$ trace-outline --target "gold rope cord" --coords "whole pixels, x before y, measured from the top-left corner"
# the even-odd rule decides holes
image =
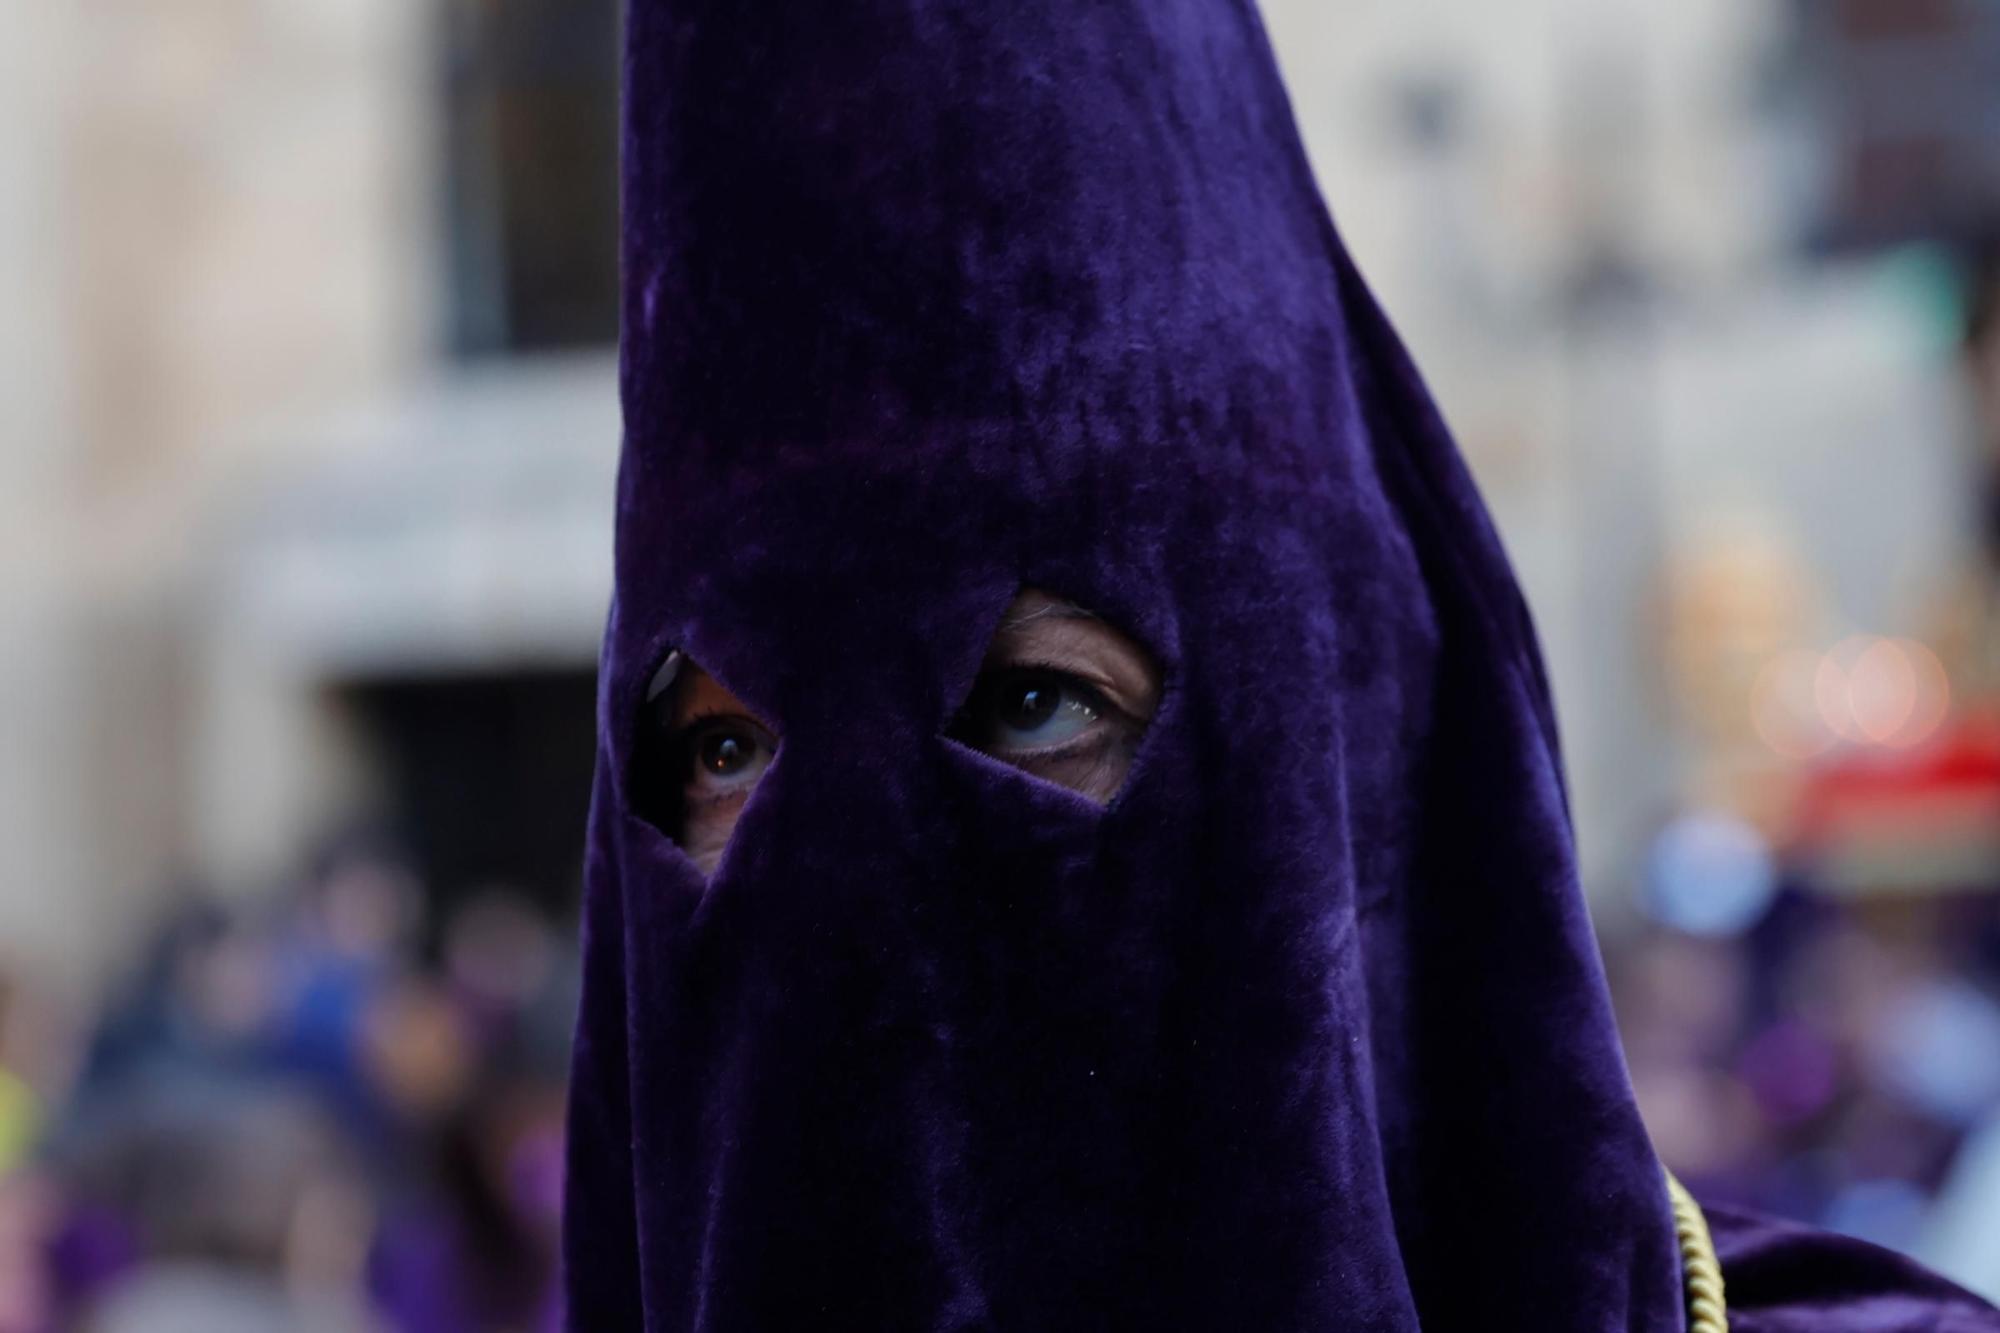
[[[1683,1270],[1690,1333],[1727,1333],[1728,1323],[1721,1270],[1707,1223],[1698,1203],[1679,1181],[1668,1172],[1666,1181],[1672,1205]]]

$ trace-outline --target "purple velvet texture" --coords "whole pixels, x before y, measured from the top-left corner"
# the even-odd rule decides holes
[[[1898,1255],[1871,1244],[1725,1208],[1710,1208],[1707,1215],[1724,1272],[1732,1333],[1990,1333],[2000,1326],[2000,1314],[1985,1302]]]
[[[1493,533],[1439,417],[1332,231],[1254,9],[1228,0],[634,0],[628,22],[623,453],[614,604],[604,650],[566,1226],[569,1315],[576,1330],[1559,1329],[1675,1331],[1683,1319],[1668,1205],[1632,1100],[1576,878],[1548,702],[1530,626]],[[1005,604],[1025,584],[1090,606],[1147,643],[1165,670],[1165,696],[1125,790],[1103,809],[943,738]],[[783,743],[711,880],[634,808],[635,742],[645,684],[670,647],[683,648],[777,726]]]

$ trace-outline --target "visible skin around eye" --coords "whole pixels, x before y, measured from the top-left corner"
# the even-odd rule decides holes
[[[1108,802],[1122,786],[1146,728],[1158,706],[1162,683],[1157,665],[1135,642],[1090,612],[1045,592],[1025,589],[1009,607],[983,661],[979,680],[951,728],[953,738],[1101,804]]]
[[[1128,637],[1081,607],[1039,591],[1026,589],[1012,602],[986,653],[975,688],[948,730],[953,739],[1099,803],[1107,803],[1122,785],[1161,695],[1160,672],[1148,654]],[[676,840],[704,874],[714,873],[755,784],[775,755],[779,740],[774,730],[711,676],[689,662],[668,694],[662,720],[668,734],[663,761],[673,766],[667,777],[678,793]]]
[[[704,875],[714,873],[750,793],[775,755],[778,742],[774,731],[710,675],[689,663],[671,692],[671,742],[665,751],[674,769],[671,778],[678,785],[680,826],[675,838]]]

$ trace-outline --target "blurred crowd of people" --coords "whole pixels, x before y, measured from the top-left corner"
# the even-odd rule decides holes
[[[1928,634],[1939,655],[1913,642],[1855,638],[1818,659],[1797,692],[1822,734],[1789,765],[1769,770],[1753,798],[1669,819],[1654,845],[1641,898],[1647,925],[1608,949],[1615,995],[1643,1112],[1664,1160],[1705,1197],[1747,1205],[1906,1250],[1991,1299],[2000,1299],[2000,244],[1969,263],[1962,370],[1970,404],[1965,527],[1978,535]]]
[[[408,861],[384,839],[352,836],[328,847],[291,890],[236,908],[184,893],[122,984],[90,1022],[68,1025],[24,989],[0,990],[0,1333],[182,1333],[513,1333],[556,1328],[553,1288],[564,1084],[577,978],[569,925],[549,921],[522,893],[495,886],[428,922],[422,888]]]
[[[1937,1206],[1946,1195],[1964,1196],[1955,1175],[1967,1141],[2000,1130],[2000,901],[1977,893],[1844,899],[1795,883],[1778,887],[1755,923],[1740,932],[1695,934],[1659,926],[1612,956],[1627,1046],[1649,1128],[1664,1159],[1705,1198],[1742,1204],[1915,1252],[1986,1291],[2000,1284],[2000,1191],[1984,1188],[1977,1215]]]

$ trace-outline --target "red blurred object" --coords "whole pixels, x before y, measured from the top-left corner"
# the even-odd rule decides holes
[[[2000,713],[1982,711],[1947,726],[1931,743],[1903,753],[1859,749],[1838,751],[1808,777],[1797,810],[1789,847],[1818,887],[1846,894],[1949,891],[2000,887]]]

